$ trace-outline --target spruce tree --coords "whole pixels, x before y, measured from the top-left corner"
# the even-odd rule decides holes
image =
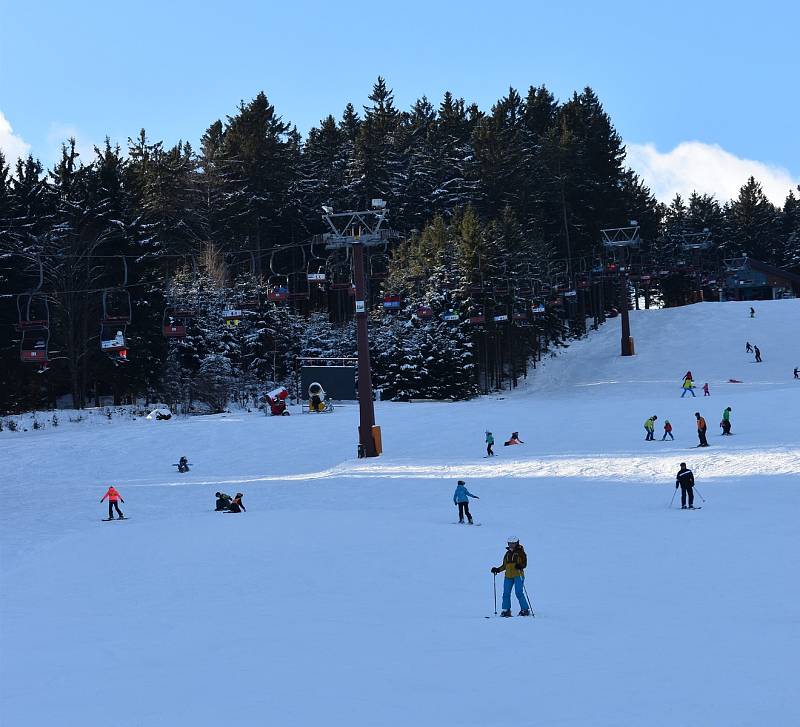
[[[776,224],[779,217],[777,209],[769,202],[760,184],[751,176],[746,184],[741,187],[738,197],[727,204],[725,210],[727,221],[727,237],[730,253],[737,255],[746,255],[765,262],[774,263],[780,262],[780,239],[776,229]]]
[[[779,263],[788,269],[800,274],[800,185],[797,189],[790,191],[785,201],[782,213],[782,246]]]

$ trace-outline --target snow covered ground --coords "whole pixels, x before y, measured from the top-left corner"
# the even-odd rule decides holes
[[[330,415],[273,418],[236,414],[157,422],[64,423],[56,429],[0,433],[0,547],[0,716],[9,727],[287,725],[385,725],[732,726],[800,724],[795,674],[800,650],[800,537],[796,523],[800,496],[800,382],[791,378],[800,363],[800,300],[757,303],[757,318],[749,320],[746,303],[707,304],[632,314],[637,357],[619,358],[619,324],[613,321],[533,374],[521,391],[464,403],[377,404],[386,454],[375,460],[354,460],[357,407],[340,406]],[[494,619],[491,566],[499,563],[509,534],[518,534],[529,555],[527,583],[537,618]],[[695,470],[704,508],[697,512],[668,509],[677,467],[682,460]],[[480,528],[457,525],[451,497],[458,476],[481,498],[471,504]],[[104,523],[100,498],[110,482],[122,490],[128,522]],[[674,423],[676,442],[644,442],[643,421],[653,414]],[[247,514],[212,513],[215,489],[244,492]],[[685,370],[710,385],[712,397],[679,398]],[[711,448],[695,450],[694,411],[707,417]],[[724,406],[731,406],[734,437],[720,438],[717,426]],[[483,459],[483,431],[496,433],[498,458]],[[171,465],[184,453],[194,465],[189,475],[178,475]],[[504,449],[502,440],[517,429],[526,445]],[[763,364],[744,351],[746,341],[761,347]]]

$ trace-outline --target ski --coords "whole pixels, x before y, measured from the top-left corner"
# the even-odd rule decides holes
[[[106,522],[108,521],[119,520],[124,520],[129,519],[127,516],[126,517],[118,518],[105,518],[100,520]]]
[[[455,521],[451,524],[465,524],[475,526],[480,526],[483,524],[481,523],[474,522],[472,523],[467,523]]]

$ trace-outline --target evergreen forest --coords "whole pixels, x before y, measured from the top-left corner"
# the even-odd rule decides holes
[[[509,92],[488,110],[447,93],[438,102],[422,97],[406,110],[398,108],[387,82],[378,77],[364,106],[349,103],[302,136],[262,92],[210,124],[198,142],[166,142],[144,128],[121,146],[108,139],[89,159],[79,156],[74,139],[65,141],[59,161],[49,170],[32,156],[10,165],[0,153],[0,412],[15,412],[67,402],[79,409],[105,400],[162,402],[185,411],[223,411],[232,401],[251,407],[276,384],[295,388],[298,357],[342,357],[355,355],[352,261],[346,251],[326,249],[322,205],[338,211],[367,209],[376,198],[387,205],[387,243],[365,250],[373,379],[385,399],[460,399],[515,386],[544,357],[617,314],[621,306],[679,305],[716,298],[726,262],[746,255],[800,274],[800,189],[790,192],[780,208],[768,201],[757,179],[745,179],[736,198],[726,202],[698,193],[662,205],[626,163],[625,146],[597,95],[588,87],[561,101],[543,85]],[[635,230],[637,247],[603,246],[610,229]]]

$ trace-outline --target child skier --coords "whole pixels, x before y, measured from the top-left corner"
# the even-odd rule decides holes
[[[672,426],[669,420],[665,420],[664,427],[664,433],[661,441],[665,441],[668,435],[672,441],[674,441],[674,437],[672,433]]]
[[[479,497],[469,492],[463,480],[459,480],[453,496],[453,502],[457,505],[459,514],[459,523],[463,523],[465,514],[469,524],[472,525],[473,521],[469,508],[469,498],[480,499]]]
[[[487,446],[487,456],[495,456],[493,451],[494,439],[493,434],[487,430],[486,435],[485,441]]]
[[[704,397],[709,396],[710,396],[709,385],[706,381],[703,386],[702,388],[704,393]]]
[[[679,471],[676,476],[676,483],[675,488],[681,487],[681,509],[687,509],[686,501],[688,495],[688,509],[694,509],[693,504],[693,492],[694,480],[693,473],[686,466],[686,462],[681,462]]]
[[[505,571],[501,617],[511,617],[511,592],[513,588],[520,605],[519,616],[530,616],[530,609],[524,591],[524,570],[527,565],[527,556],[517,537],[508,537],[506,552],[501,566],[492,568],[491,573],[496,574]]]
[[[504,441],[504,446],[508,446],[521,444],[525,443],[519,438],[518,432],[513,432],[510,438],[505,443]]]
[[[114,520],[113,511],[115,509],[118,515],[118,519],[125,519],[125,518],[118,505],[118,501],[124,502],[124,500],[118,491],[117,491],[112,484],[108,489],[104,496],[101,499],[101,503],[107,499],[108,499],[108,520]]]
[[[722,435],[731,435],[731,428],[730,415],[732,410],[730,406],[723,411],[722,416],[722,420],[720,424],[723,430]]]
[[[654,441],[654,424],[657,417],[656,415],[653,415],[644,422],[644,427],[646,431],[646,441]]]

